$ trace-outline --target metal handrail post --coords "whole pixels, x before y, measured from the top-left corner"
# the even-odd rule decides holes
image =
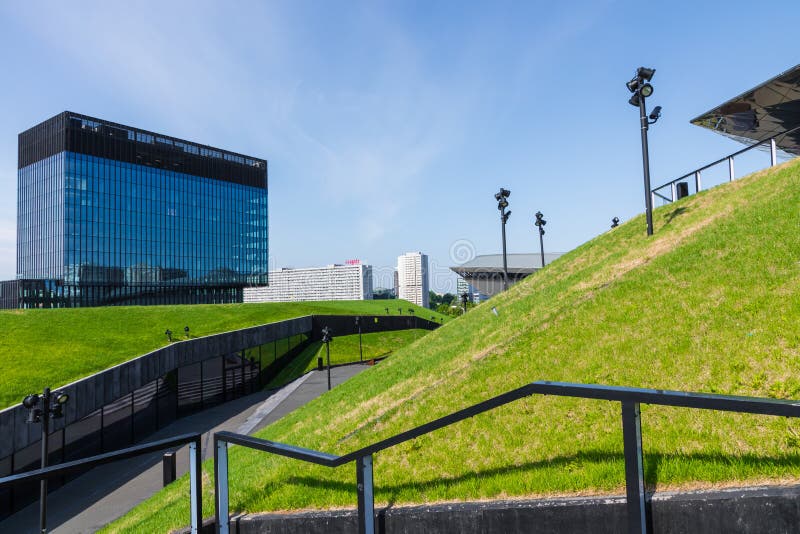
[[[375,534],[374,507],[373,459],[371,454],[359,458],[356,462],[358,510],[359,534]]]
[[[701,181],[701,171],[697,170],[694,174],[696,190],[696,193],[700,192],[702,188]]]
[[[675,202],[677,196],[676,187],[676,182],[673,182],[671,185],[671,201],[674,202]]]
[[[777,165],[777,150],[775,138],[774,137],[770,139],[770,148],[771,162],[771,166],[773,166]]]
[[[640,407],[639,402],[621,401],[622,411],[623,436],[626,482],[626,489],[628,524],[628,534],[647,534],[647,512],[645,506],[645,493],[641,429]]]
[[[215,488],[216,510],[215,514],[216,532],[219,534],[229,534],[229,491],[228,468],[228,442],[220,440],[215,436],[215,460],[214,464],[215,472]]]
[[[202,477],[201,454],[201,441],[199,437],[189,445],[189,453],[190,485],[191,483],[190,496],[191,530],[191,534],[199,534],[202,527]]]
[[[734,162],[734,158],[729,156],[728,160],[729,174],[729,181],[734,181],[735,177]]]

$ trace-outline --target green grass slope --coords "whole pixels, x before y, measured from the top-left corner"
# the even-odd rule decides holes
[[[386,307],[396,316],[398,307],[415,309],[415,314],[425,318],[435,316],[439,321],[443,316],[402,301],[343,301],[218,305],[165,306],[24,310],[0,310],[0,368],[4,374],[0,386],[0,409],[18,403],[26,393],[41,391],[44,386],[59,387],[168,344],[164,331],[169,328],[176,340],[184,339],[183,327],[189,325],[191,338],[312,314],[385,314]]]
[[[391,358],[261,431],[259,436],[332,453],[345,453],[537,379],[779,397],[800,397],[800,234],[800,165],[793,163],[691,196],[655,211],[655,235],[647,239],[642,215],[592,240],[501,295],[393,354]],[[534,396],[380,453],[375,458],[376,501],[378,505],[560,494],[619,493],[625,485],[619,403]],[[794,480],[800,475],[800,424],[787,419],[642,406],[646,484],[657,489]],[[355,474],[351,464],[334,471],[237,447],[230,450],[231,507],[235,512],[355,506]],[[188,523],[188,493],[185,479],[153,497],[108,529],[112,531],[157,532]],[[206,464],[205,516],[213,514],[211,464]]]

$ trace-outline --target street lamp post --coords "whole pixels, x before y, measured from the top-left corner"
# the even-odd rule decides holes
[[[507,262],[506,239],[506,234],[505,229],[506,223],[511,214],[510,210],[506,212],[505,210],[508,206],[508,198],[510,195],[510,190],[502,188],[494,196],[498,204],[498,209],[500,212],[502,237],[503,271],[503,289],[508,290],[508,275]]]
[[[639,108],[642,149],[647,229],[647,236],[653,235],[652,206],[652,200],[650,180],[648,140],[647,133],[650,125],[656,122],[660,118],[661,106],[656,106],[648,118],[646,110],[646,98],[652,95],[654,89],[650,83],[656,69],[639,67],[634,78],[627,82],[626,86],[633,95],[629,100],[630,104]]]
[[[363,362],[363,355],[362,340],[361,319],[360,317],[356,317],[355,320],[355,324],[358,329],[359,339],[359,341],[360,361]]]
[[[329,345],[332,340],[331,331],[326,325],[322,330],[322,342],[326,345],[327,367],[327,382],[328,390],[331,391],[331,373],[330,354]]]
[[[541,261],[542,269],[545,265],[545,261],[543,247],[543,236],[545,233],[544,226],[546,225],[547,221],[543,219],[543,214],[539,210],[535,215],[535,220],[534,224],[538,227],[538,231],[540,239],[540,245]]]
[[[51,392],[49,388],[44,388],[42,395],[34,394],[27,395],[23,400],[23,406],[29,410],[28,423],[41,423],[41,469],[47,467],[48,463],[49,431],[49,423],[51,418],[56,419],[63,417],[63,407],[70,398],[67,394],[60,392]],[[46,533],[47,492],[48,486],[47,479],[43,478],[40,483],[40,533]]]

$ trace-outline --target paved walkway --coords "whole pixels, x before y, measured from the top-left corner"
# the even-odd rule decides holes
[[[157,491],[162,487],[162,452],[100,466],[48,495],[47,531],[58,534],[91,533],[124,514]],[[212,457],[213,432],[224,430],[250,434],[268,425],[327,391],[327,372],[312,371],[276,392],[261,392],[237,399],[178,420],[147,438],[151,441],[185,433],[203,432],[202,458]],[[0,533],[39,533],[39,505],[38,501],[0,523]],[[333,386],[337,385],[366,369],[365,365],[335,367],[331,371]],[[180,476],[188,470],[188,445],[179,450],[177,456],[177,475]]]

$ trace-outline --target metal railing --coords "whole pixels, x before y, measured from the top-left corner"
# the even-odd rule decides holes
[[[677,184],[685,179],[693,178],[695,183],[695,193],[702,191],[702,173],[707,170],[721,163],[727,162],[728,166],[728,172],[729,182],[735,179],[735,169],[734,158],[749,151],[769,143],[770,151],[770,166],[777,166],[777,145],[776,140],[779,138],[800,130],[800,127],[797,127],[776,135],[770,138],[759,141],[745,148],[735,152],[674,179],[652,189],[651,193],[653,203],[657,197],[667,202],[674,202],[677,198]],[[658,191],[669,188],[670,196],[666,196]]]
[[[645,499],[640,404],[644,404],[792,417],[800,417],[800,401],[793,401],[687,392],[584,384],[549,382],[534,382],[342,456],[335,455],[225,431],[214,433],[214,452],[216,515],[217,533],[226,534],[230,533],[228,470],[228,444],[234,444],[328,467],[335,467],[356,461],[359,533],[374,534],[375,529],[372,457],[375,453],[514,401],[533,395],[551,395],[621,402],[628,524],[628,533],[646,534],[649,522]]]
[[[199,534],[202,523],[202,487],[201,464],[201,433],[180,435],[157,441],[142,444],[85,458],[13,475],[0,479],[0,489],[82,471],[92,467],[163,450],[168,448],[189,444],[190,500],[190,521],[192,534]]]

